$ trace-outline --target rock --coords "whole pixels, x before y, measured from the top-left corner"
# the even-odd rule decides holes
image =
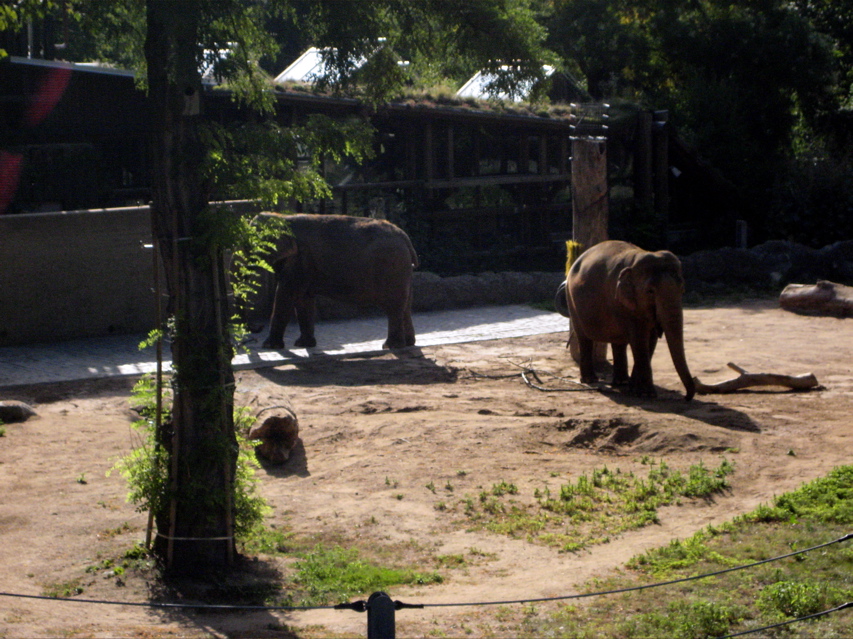
[[[782,308],[796,313],[810,315],[822,315],[842,318],[853,317],[853,288],[821,279],[814,285],[790,284],[782,291],[779,301]]]
[[[760,256],[746,250],[725,247],[715,251],[700,251],[681,259],[687,291],[708,291],[715,285],[720,285],[724,288],[731,287],[767,286],[771,281],[771,277]]]
[[[5,423],[9,423],[22,422],[37,415],[36,411],[29,405],[19,401],[13,400],[0,401],[0,422]]]

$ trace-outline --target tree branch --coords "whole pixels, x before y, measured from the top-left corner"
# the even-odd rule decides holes
[[[702,394],[727,393],[735,392],[745,388],[759,386],[783,386],[795,390],[808,390],[819,386],[817,378],[811,373],[795,376],[767,373],[750,373],[736,364],[729,362],[728,367],[741,374],[736,378],[711,385],[701,383],[698,378],[694,377],[697,393]]]

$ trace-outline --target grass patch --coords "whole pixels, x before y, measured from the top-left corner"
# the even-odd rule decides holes
[[[361,558],[357,549],[346,549],[339,546],[330,547],[318,546],[309,552],[302,555],[295,565],[296,571],[293,581],[297,589],[292,595],[300,605],[323,605],[345,601],[371,592],[384,590],[393,585],[442,583],[443,579],[437,572],[420,572],[409,569],[399,569],[383,567]]]
[[[723,459],[717,468],[707,468],[702,462],[682,471],[644,457],[640,463],[649,468],[645,476],[604,467],[580,476],[576,481],[565,484],[553,491],[548,487],[534,491],[531,499],[521,495],[517,485],[503,481],[492,485],[491,490],[482,490],[477,499],[466,496],[451,508],[443,502],[440,511],[462,513],[473,527],[556,547],[564,551],[577,551],[594,544],[605,543],[615,535],[657,522],[657,511],[660,507],[680,503],[685,499],[708,498],[729,488],[728,476],[735,470],[729,460]]]
[[[85,591],[80,579],[76,578],[63,582],[52,583],[45,585],[42,591],[42,595],[46,597],[61,598],[66,598],[81,594]]]
[[[696,639],[752,630],[834,608],[853,599],[853,549],[849,541],[746,570],[736,571],[710,578],[628,593],[585,599],[581,605],[563,606],[556,614],[526,620],[518,636],[565,638],[620,637],[627,639]],[[709,573],[782,555],[844,537],[853,522],[853,466],[845,466],[724,525],[706,528],[686,540],[677,540],[631,559],[625,571],[588,585],[588,592],[614,590]],[[849,637],[853,621],[849,609],[813,620],[800,622],[752,636],[800,639]]]

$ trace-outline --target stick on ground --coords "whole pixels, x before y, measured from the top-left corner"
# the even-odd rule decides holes
[[[818,386],[818,380],[813,373],[796,376],[767,373],[749,373],[741,367],[731,362],[727,366],[740,374],[737,378],[710,385],[701,383],[698,378],[694,378],[697,393],[702,394],[727,393],[734,392],[746,388],[760,386],[782,386],[797,390],[807,390]]]

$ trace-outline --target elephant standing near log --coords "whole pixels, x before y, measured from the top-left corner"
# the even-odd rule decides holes
[[[595,342],[611,343],[613,355],[613,385],[629,384],[634,393],[655,397],[651,361],[659,336],[665,335],[674,366],[686,390],[686,400],[691,400],[695,393],[695,384],[688,367],[684,351],[682,298],[684,286],[680,260],[669,251],[649,252],[623,241],[606,241],[589,248],[574,263],[569,271],[565,285],[565,294],[572,331],[576,332],[580,349],[581,382],[590,383],[598,381],[594,368],[593,347]],[[628,374],[627,348],[630,344],[634,363],[630,378]]]
[[[269,334],[263,347],[275,349],[284,349],[284,332],[295,311],[301,334],[293,344],[298,347],[312,347],[317,344],[314,333],[316,312],[315,299],[318,294],[340,301],[380,307],[388,317],[387,338],[382,348],[400,348],[415,345],[415,333],[412,320],[412,271],[418,264],[418,258],[409,238],[400,228],[387,221],[353,216],[300,214],[284,216],[266,212],[258,218],[273,217],[286,219],[290,232],[280,237],[271,260],[277,284]]]

